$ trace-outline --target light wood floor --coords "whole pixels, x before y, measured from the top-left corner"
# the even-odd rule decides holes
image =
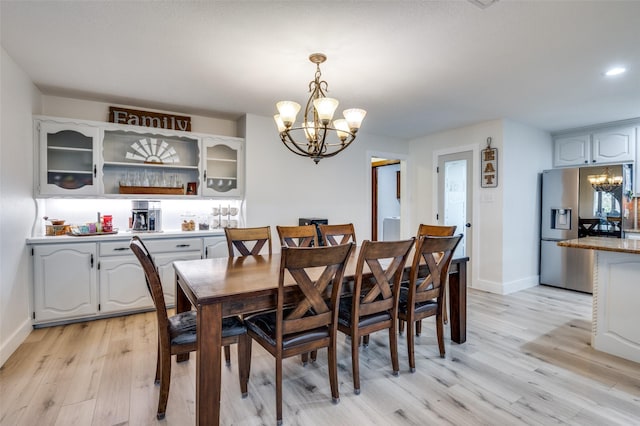
[[[592,350],[590,346],[591,296],[548,287],[542,286],[506,296],[469,290],[468,340],[463,346],[447,342],[445,359],[439,359],[432,321],[424,321],[423,334],[417,341],[417,372],[408,373],[405,338],[400,338],[400,377],[391,376],[387,336],[383,332],[372,335],[370,347],[361,351],[361,395],[353,394],[349,342],[341,335],[339,351],[340,404],[331,404],[325,352],[319,354],[317,363],[303,367],[297,357],[286,360],[284,374],[284,423],[290,425],[515,425],[520,424],[625,425],[640,424],[640,365]],[[0,370],[0,425],[187,425],[194,424],[195,361],[174,364],[166,419],[159,423],[155,419],[158,390],[153,383],[156,338],[154,315],[150,313],[36,330]],[[233,352],[231,368],[223,367],[223,387],[221,423],[227,425],[275,424],[274,362],[272,357],[254,343],[249,397],[241,400],[237,376],[237,360]]]

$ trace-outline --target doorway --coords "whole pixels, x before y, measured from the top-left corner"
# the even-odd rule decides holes
[[[437,156],[437,219],[439,225],[456,225],[456,234],[462,233],[463,237],[455,252],[453,257],[471,257],[472,243],[471,221],[473,209],[473,151],[465,151]]]
[[[401,161],[398,159],[391,159],[376,157],[371,157],[371,241],[396,240],[400,240],[400,226],[401,172]]]

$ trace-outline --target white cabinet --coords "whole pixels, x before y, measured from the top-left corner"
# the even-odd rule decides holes
[[[583,134],[581,135],[571,136],[556,138],[554,141],[554,152],[553,163],[554,167],[572,166],[576,166],[588,164],[591,162],[591,138],[590,134]]]
[[[38,121],[35,126],[37,137],[39,141],[39,175],[37,181],[36,193],[41,196],[98,195],[97,172],[98,156],[97,149],[100,132],[98,127],[73,122],[63,123],[48,121]]]
[[[126,312],[153,308],[154,304],[147,288],[144,272],[137,258],[131,252],[126,241],[115,243],[99,243],[99,250],[100,256],[98,265],[100,313]]]
[[[636,145],[636,133],[634,127],[626,127],[628,128],[608,129],[593,133],[592,138],[592,163],[622,163],[635,161]]]
[[[175,306],[176,286],[176,274],[173,265],[173,261],[192,260],[201,259],[201,251],[194,251],[177,254],[168,253],[164,254],[160,254],[152,256],[159,273],[165,297],[165,302],[167,306]]]
[[[79,197],[100,196],[116,198],[173,198],[180,197],[241,198],[244,193],[244,139],[155,128],[41,116],[34,119],[34,132],[39,158],[36,194],[44,197],[59,196]]]
[[[34,323],[94,316],[97,312],[97,303],[96,243],[79,243],[77,244],[57,244],[38,246],[33,247],[34,309]]]
[[[554,167],[579,166],[598,164],[609,164],[635,162],[636,152],[636,133],[633,127],[607,128],[589,133],[558,137],[554,141],[554,152],[553,163]]]
[[[175,271],[173,267],[173,262],[181,260],[193,260],[202,258],[202,239],[198,238],[178,238],[174,239],[152,240],[145,241],[145,244],[150,253],[159,273],[167,306],[171,306],[175,305],[176,283]]]
[[[203,163],[202,167],[204,171],[203,178],[204,185],[202,191],[204,196],[225,197],[231,198],[243,196],[244,186],[243,178],[244,174],[244,163],[243,140],[238,138],[222,137],[216,136],[214,137],[203,137]]]
[[[43,237],[41,242],[31,241],[32,250],[34,325],[40,326],[142,311],[155,308],[147,288],[143,269],[129,247],[129,239],[119,238],[115,239],[98,237],[93,242],[71,241],[60,243],[51,241],[51,237]],[[160,276],[167,306],[175,306],[176,284],[173,262],[180,260],[196,260],[202,258],[203,241],[210,257],[227,257],[226,239],[224,235],[200,236],[146,236],[142,233],[141,237],[151,254]]]
[[[204,258],[221,258],[228,257],[228,249],[225,235],[221,235],[219,236],[203,238],[204,254]]]

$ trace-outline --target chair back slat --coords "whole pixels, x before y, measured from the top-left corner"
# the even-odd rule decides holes
[[[409,303],[424,301],[432,299],[441,296],[441,290],[448,276],[448,270],[455,250],[462,238],[462,234],[450,237],[422,236],[418,240],[410,274],[409,293]],[[424,265],[426,265],[427,274],[418,273],[424,269]]]
[[[331,325],[336,327],[337,315],[337,301],[341,292],[342,283],[345,265],[355,244],[347,244],[333,247],[318,247],[314,248],[282,247],[278,296],[277,329],[277,338],[282,339],[283,335]],[[284,300],[285,278],[289,276],[293,277],[301,294],[301,298],[292,306],[287,307],[287,316],[284,315]],[[328,300],[323,296],[330,287],[332,297]]]
[[[248,228],[225,228],[225,234],[227,242],[229,257],[235,257],[236,249],[240,256],[259,255],[266,244],[270,255],[272,253],[271,232],[269,225],[264,227]]]
[[[345,244],[349,242],[357,243],[356,239],[355,230],[353,224],[349,223],[350,224],[337,224],[333,225],[323,224],[318,225],[322,236],[326,244],[331,246]]]
[[[449,226],[445,225],[438,225],[420,224],[418,229],[417,238],[424,236],[453,236],[457,227],[458,226],[453,225]]]
[[[410,250],[414,243],[415,238],[399,241],[364,241],[361,248],[356,269],[356,278],[354,288],[352,314],[356,323],[358,317],[385,311],[388,311],[394,315],[397,304],[393,292],[399,285],[405,263]],[[372,274],[363,275],[365,263],[369,268]]]
[[[302,225],[300,226],[276,226],[280,241],[280,246],[295,247],[318,247],[317,230],[315,225]]]

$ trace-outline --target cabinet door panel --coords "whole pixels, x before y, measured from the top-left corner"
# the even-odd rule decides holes
[[[41,195],[98,195],[97,172],[97,149],[100,132],[98,128],[83,124],[73,123],[60,123],[45,121],[39,123],[39,133],[40,173],[37,193]]]
[[[96,245],[90,244],[85,244],[38,246],[34,248],[34,304],[37,322],[95,315],[97,311],[96,283],[97,279],[95,266],[96,254]]]
[[[205,137],[203,140],[203,163],[202,167],[204,171],[203,182],[204,183],[202,193],[206,196],[231,197],[241,197],[244,192],[244,161],[243,142],[241,139],[220,137]]]
[[[593,160],[597,163],[614,163],[634,161],[636,145],[635,136],[635,127],[602,131],[593,134]]]
[[[173,261],[184,260],[190,260],[201,259],[201,251],[194,252],[176,253],[170,253],[160,254],[153,256],[154,263],[155,263],[160,276],[167,306],[171,306],[175,305],[176,285],[176,275],[173,266]]]
[[[228,257],[228,249],[226,239],[223,235],[218,237],[214,237],[204,238],[204,242],[205,254],[206,258],[215,258]]]
[[[554,156],[553,163],[554,167],[571,166],[576,166],[583,165],[590,162],[590,135],[577,135],[579,136],[564,137],[555,139],[554,144]]]
[[[143,270],[135,256],[115,256],[100,260],[100,299],[101,313],[115,312],[149,308],[153,308],[153,302],[150,296],[147,288]]]

